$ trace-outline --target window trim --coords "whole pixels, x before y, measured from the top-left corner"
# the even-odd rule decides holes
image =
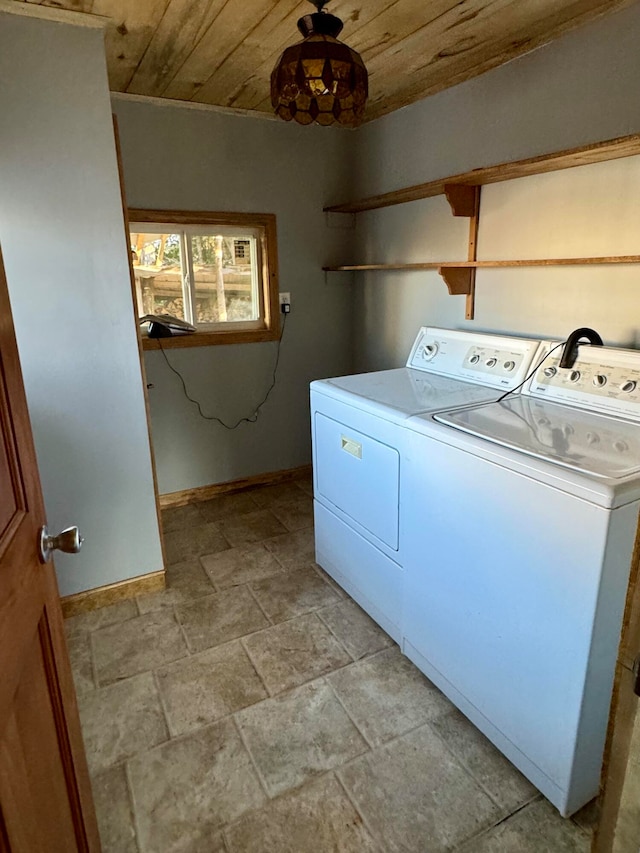
[[[264,324],[259,328],[207,329],[199,330],[192,334],[165,338],[161,339],[162,348],[173,348],[274,341],[278,339],[280,334],[279,289],[276,220],[275,214],[161,210],[129,208],[128,213],[129,223],[169,224],[179,226],[235,226],[260,228],[262,232],[261,238],[262,282],[262,299],[264,314]],[[160,349],[159,341],[142,334],[143,350]]]

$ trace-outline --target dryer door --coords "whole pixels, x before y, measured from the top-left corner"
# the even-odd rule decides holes
[[[336,507],[393,550],[398,550],[399,473],[400,461],[398,450],[316,411],[314,427],[314,458],[316,470],[316,484],[318,495]]]

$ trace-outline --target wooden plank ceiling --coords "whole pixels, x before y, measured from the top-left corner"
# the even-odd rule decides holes
[[[105,37],[111,90],[270,113],[269,80],[272,68],[285,47],[301,39],[295,25],[299,17],[314,11],[308,0],[18,0],[104,16],[111,20]],[[361,53],[369,72],[371,90],[366,119],[373,119],[498,66],[596,18],[631,4],[634,0],[331,0],[327,9],[345,22],[341,39]]]

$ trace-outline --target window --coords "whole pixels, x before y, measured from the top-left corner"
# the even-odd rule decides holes
[[[196,213],[166,211],[130,210],[130,242],[138,317],[148,314],[171,314],[197,326],[195,334],[162,339],[162,346],[187,346],[274,340],[279,334],[277,257],[275,216],[270,214]],[[144,348],[158,347],[157,341],[144,338]]]

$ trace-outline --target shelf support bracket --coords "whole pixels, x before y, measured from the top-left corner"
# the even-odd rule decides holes
[[[467,295],[467,300],[472,293],[475,282],[475,268],[471,267],[453,266],[442,266],[437,269],[444,280],[450,295]]]
[[[444,185],[444,191],[454,216],[469,217],[468,261],[476,262],[477,258],[477,240],[478,234],[481,186],[475,185],[450,183]],[[475,313],[475,286],[476,272],[475,267],[458,267],[454,266],[440,267],[439,271],[444,279],[451,294],[466,294],[465,319],[474,319]]]
[[[473,190],[472,209],[470,216],[469,233],[468,254],[468,261],[477,261],[477,242],[479,225],[480,213],[481,186],[480,185],[469,188]],[[465,319],[474,319],[475,315],[475,292],[476,270],[477,269],[473,268],[470,283],[470,288],[466,298],[465,315]]]
[[[476,212],[476,199],[480,186],[464,184],[452,184],[444,184],[444,192],[449,203],[454,216],[459,217],[473,217]]]

